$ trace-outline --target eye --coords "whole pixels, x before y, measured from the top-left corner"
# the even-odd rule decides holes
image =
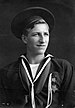
[[[46,33],[45,31],[44,36],[49,36],[49,33]]]
[[[41,33],[37,32],[35,33],[33,33],[32,36],[39,37],[37,36],[41,36]]]
[[[38,33],[33,33],[32,36],[38,36]]]

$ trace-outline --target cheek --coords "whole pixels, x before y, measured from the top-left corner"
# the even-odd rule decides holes
[[[46,37],[46,42],[49,43],[49,37]]]
[[[36,43],[36,40],[31,38],[28,39],[28,44],[32,46],[33,45]]]

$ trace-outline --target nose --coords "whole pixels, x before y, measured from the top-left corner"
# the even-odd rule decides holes
[[[45,42],[45,39],[44,34],[41,34],[40,37],[40,42],[43,43]]]

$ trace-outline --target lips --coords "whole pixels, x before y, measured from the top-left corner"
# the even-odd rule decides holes
[[[39,44],[41,45],[36,45],[39,46],[45,46],[47,45]]]
[[[40,48],[45,48],[47,46],[45,45],[36,45]]]
[[[39,44],[36,46],[47,46],[44,44]]]

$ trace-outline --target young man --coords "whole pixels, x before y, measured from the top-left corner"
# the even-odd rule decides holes
[[[50,38],[50,34],[54,26],[54,17],[52,13],[48,10],[44,8],[40,7],[30,7],[32,8],[28,8],[16,15],[11,24],[11,29],[15,36],[23,41],[27,48],[25,50],[26,53],[20,56],[20,58],[16,61],[10,64],[4,68],[0,70],[0,104],[1,108],[7,107],[12,108],[60,108],[62,107],[67,108],[71,108],[74,106],[73,105],[70,99],[72,99],[72,82],[73,72],[73,68],[69,62],[65,60],[59,59],[57,59],[53,56],[49,54],[46,54],[46,49],[47,49]]]

